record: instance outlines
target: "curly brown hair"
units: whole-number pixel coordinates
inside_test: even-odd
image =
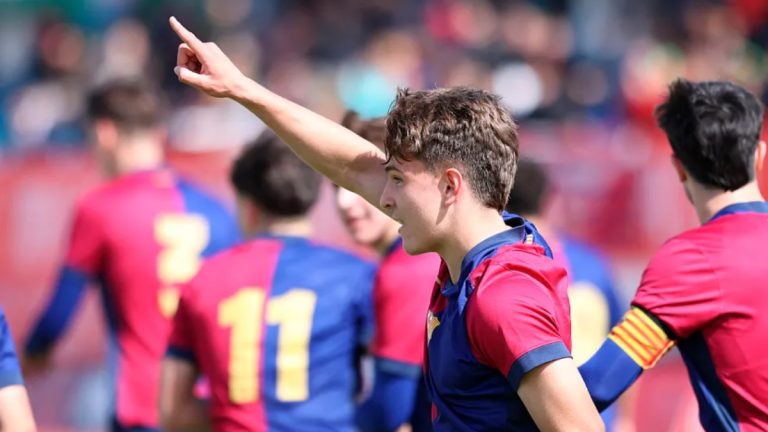
[[[518,141],[517,126],[510,114],[502,105],[499,97],[485,91],[463,87],[457,87],[422,91],[400,89],[387,118],[387,132],[385,142],[385,149],[388,159],[421,161],[430,169],[441,169],[452,165],[463,173],[476,196],[487,206],[500,211],[504,209],[510,191],[513,185],[518,156]]]

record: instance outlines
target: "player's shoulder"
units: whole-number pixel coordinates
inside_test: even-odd
[[[491,307],[496,297],[513,297],[524,298],[530,295],[537,297],[542,294],[549,296],[567,288],[567,270],[555,260],[547,256],[545,250],[539,245],[522,243],[504,246],[499,249],[495,255],[479,263],[472,272],[470,277],[474,289],[479,297],[484,297]]]
[[[223,201],[210,191],[204,187],[180,175],[176,175],[174,178],[175,185],[184,198],[185,204],[189,210],[210,214],[218,214],[229,215],[229,211]]]

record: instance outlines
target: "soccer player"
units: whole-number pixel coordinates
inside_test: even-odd
[[[523,158],[518,161],[517,172],[515,178],[520,187],[513,187],[505,207],[508,212],[517,213],[533,223],[544,235],[553,251],[554,259],[562,264],[568,270],[569,282],[568,294],[570,299],[572,323],[572,350],[574,361],[578,364],[585,362],[601,345],[611,328],[620,321],[625,309],[621,304],[605,259],[592,247],[580,241],[556,232],[550,227],[543,214],[551,190],[548,175],[540,164],[530,159]],[[611,430],[616,416],[613,406],[601,413],[607,430]]]
[[[421,91],[400,90],[387,119],[386,153],[347,129],[273,93],[243,75],[215,44],[202,42],[172,17],[171,25],[184,42],[179,48],[175,71],[181,81],[215,96],[234,98],[259,117],[285,141],[300,157],[335,183],[364,197],[402,225],[399,231],[407,253],[437,252],[443,261],[428,313],[424,376],[433,404],[433,426],[438,430],[603,430],[602,423],[570,354],[570,326],[566,271],[546,255],[543,247],[528,240],[534,237],[521,218],[511,218],[508,227],[500,215],[512,185],[518,148],[516,126],[496,96],[479,90],[462,88]]]
[[[375,248],[381,258],[374,285],[373,294],[375,329],[370,350],[374,360],[373,390],[357,412],[358,426],[365,431],[392,431],[407,423],[414,432],[431,431],[431,418],[430,407],[422,375],[424,337],[424,317],[429,305],[430,296],[440,264],[439,256],[433,253],[413,256],[407,254],[402,246],[402,240],[398,234],[399,224],[359,196],[341,187],[336,187],[336,203],[346,228],[357,243]],[[378,118],[362,121],[355,112],[349,111],[344,118],[341,124],[383,149],[386,130],[386,118]]]
[[[161,104],[156,89],[137,81],[117,81],[103,85],[90,95],[88,105],[92,134],[99,159],[110,181],[85,196],[77,205],[66,258],[48,306],[39,318],[25,347],[27,365],[37,369],[49,363],[50,352],[72,318],[89,282],[99,282],[105,303],[111,341],[108,367],[115,393],[112,431],[147,431],[156,429],[160,363],[166,348],[171,319],[177,306],[180,285],[194,275],[202,257],[229,246],[240,238],[233,217],[221,204],[165,167],[164,150],[165,131],[161,123]]]
[[[707,431],[768,431],[768,364],[765,360],[765,338],[768,333],[768,298],[765,294],[765,277],[768,267],[765,257],[768,240],[768,205],[762,199],[755,177],[755,164],[766,155],[766,143],[759,141],[763,118],[763,106],[755,96],[734,84],[719,81],[695,83],[680,79],[671,84],[668,97],[657,109],[658,123],[667,135],[673,154],[671,161],[702,225],[671,238],[656,253],[645,270],[631,309],[594,356],[580,369],[599,408],[609,404],[675,344],[679,347],[699,403],[701,424]]]
[[[36,428],[20,367],[16,354],[11,333],[3,310],[0,307],[0,428],[4,431],[34,432]]]
[[[250,241],[214,256],[203,264],[199,273],[185,287],[173,327],[168,354],[164,361],[161,397],[161,412],[165,430],[185,430],[206,424],[207,411],[196,410],[193,388],[199,370],[208,378],[211,389],[210,422],[216,431],[271,431],[354,430],[355,353],[359,343],[365,343],[370,330],[370,296],[375,266],[342,251],[310,241],[311,227],[308,212],[319,196],[320,176],[293,154],[271,131],[266,131],[234,163],[231,179],[237,192],[238,216],[241,228]]]

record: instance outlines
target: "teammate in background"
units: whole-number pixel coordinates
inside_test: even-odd
[[[251,241],[218,254],[203,264],[199,273],[185,288],[173,326],[169,350],[163,365],[161,404],[163,424],[166,430],[187,430],[210,423],[215,431],[304,431],[319,430],[354,431],[355,354],[358,345],[367,343],[371,323],[370,298],[375,266],[342,251],[310,242],[311,226],[308,213],[319,194],[320,176],[293,154],[271,131],[267,131],[248,147],[234,164],[231,179],[237,193],[238,215],[242,232]],[[209,410],[200,410],[193,394],[193,386],[199,371],[208,377],[212,394]]]
[[[175,70],[180,80],[209,94],[239,101],[272,128],[299,156],[338,185],[359,194],[402,224],[403,247],[410,254],[437,252],[443,260],[430,305],[425,356],[425,378],[433,406],[433,424],[436,430],[545,430],[582,431],[603,430],[602,422],[570,355],[570,325],[566,271],[545,254],[545,247],[533,243],[534,233],[522,218],[511,218],[507,227],[501,215],[513,182],[518,147],[516,126],[496,96],[482,91],[462,88],[399,92],[387,119],[386,153],[349,130],[271,92],[244,76],[214,43],[203,43],[172,17],[170,24],[185,43],[180,45]]]
[[[234,219],[221,204],[175,174],[165,166],[164,153],[165,130],[162,124],[162,108],[155,89],[138,81],[117,81],[101,86],[90,95],[88,103],[91,130],[99,160],[110,181],[85,196],[77,205],[66,258],[48,305],[38,320],[25,348],[26,366],[36,370],[49,363],[50,353],[71,320],[89,282],[98,282],[101,286],[111,338],[108,369],[113,383],[115,396],[112,431],[152,431],[158,426],[157,409],[160,363],[167,344],[171,319],[177,306],[180,286],[195,274],[201,258],[232,244],[239,238]]]
[[[755,167],[766,155],[766,143],[759,141],[763,118],[763,106],[755,96],[734,84],[719,81],[695,83],[680,79],[671,84],[668,98],[657,109],[657,118],[672,147],[672,163],[702,225],[678,235],[667,241],[651,260],[644,273],[630,310],[621,323],[613,328],[608,339],[581,370],[596,404],[604,409],[672,347],[677,345],[686,364],[699,405],[701,423],[707,431],[735,430],[748,431],[768,430],[768,364],[765,359],[765,336],[768,332],[768,298],[765,294],[765,276],[768,271],[768,262],[764,259],[768,246],[768,206],[761,197],[755,176]]]
[[[589,245],[557,232],[551,228],[544,216],[544,209],[551,195],[550,183],[547,174],[542,166],[530,159],[520,159],[517,165],[516,182],[521,186],[512,188],[506,207],[507,212],[519,214],[536,225],[547,240],[552,250],[555,260],[560,262],[568,270],[569,282],[568,293],[571,307],[572,329],[572,352],[575,363],[581,364],[590,358],[600,346],[612,327],[619,322],[624,311],[613,283],[608,264],[602,256]],[[601,413],[607,430],[611,430],[615,419],[615,406]]]
[[[422,375],[423,349],[425,338],[424,317],[429,305],[430,296],[440,264],[439,256],[433,253],[414,256],[408,255],[402,247],[402,240],[398,234],[399,224],[359,196],[341,187],[336,187],[336,203],[346,228],[357,243],[374,248],[381,258],[373,290],[375,326],[370,352],[374,358],[374,375],[372,392],[358,410],[357,424],[363,431],[392,431],[407,423],[414,432],[431,431],[431,418],[430,405]],[[355,112],[350,111],[344,117],[342,125],[383,149],[386,132],[386,118],[379,118],[362,121]]]
[[[21,369],[16,354],[11,333],[3,310],[0,307],[0,431],[34,432],[36,428],[27,393],[24,384]]]

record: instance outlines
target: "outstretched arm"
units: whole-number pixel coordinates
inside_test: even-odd
[[[179,46],[175,71],[180,81],[213,96],[230,98],[238,102],[255,114],[285,142],[308,164],[335,183],[360,195],[373,204],[379,207],[379,198],[386,182],[386,175],[382,166],[385,159],[383,152],[373,144],[338,124],[268,90],[252,80],[244,76],[215,43],[203,43],[172,16],[169,23],[184,43]]]
[[[647,312],[634,306],[625,316],[624,320],[613,328],[608,338],[594,355],[584,364],[579,369],[595,405],[601,411],[609,406],[634,383],[643,371],[653,366],[674,344],[657,321]]]

